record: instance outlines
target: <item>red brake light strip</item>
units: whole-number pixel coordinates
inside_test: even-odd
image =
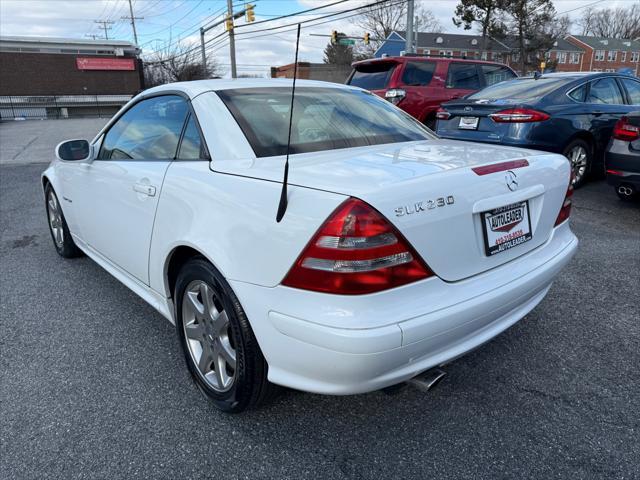
[[[528,160],[524,159],[520,159],[522,160],[517,160],[498,163],[479,167],[471,168],[477,175],[485,175],[502,171],[506,171],[518,168],[529,166]]]

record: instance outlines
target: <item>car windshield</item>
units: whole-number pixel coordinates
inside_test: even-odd
[[[556,78],[551,77],[543,78],[536,79],[530,78],[522,78],[504,82],[493,85],[471,95],[467,98],[473,100],[507,100],[514,99],[524,101],[537,99],[549,93],[567,82],[566,79]]]
[[[304,153],[354,147],[431,139],[435,138],[424,126],[388,102],[370,93],[357,90],[345,90],[333,88],[298,87],[295,92],[290,153]],[[271,87],[267,88],[248,88],[217,91],[219,96],[235,118],[257,156],[266,157],[286,154],[291,100],[291,87]]]
[[[385,89],[396,66],[396,62],[374,62],[369,64],[364,64],[356,66],[352,76],[348,82],[348,84],[369,90]]]

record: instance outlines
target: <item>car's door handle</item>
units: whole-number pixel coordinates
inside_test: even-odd
[[[140,183],[136,183],[133,187],[134,191],[153,197],[156,193],[156,187],[151,185]]]

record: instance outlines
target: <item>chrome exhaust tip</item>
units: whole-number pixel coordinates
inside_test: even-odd
[[[620,185],[617,190],[619,194],[627,196],[631,196],[634,192],[633,188],[630,187],[625,185]]]
[[[438,368],[434,368],[418,375],[407,381],[407,385],[408,384],[412,386],[425,393],[431,390],[447,375],[446,372]]]

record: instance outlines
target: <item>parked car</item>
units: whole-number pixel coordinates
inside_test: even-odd
[[[516,73],[505,65],[499,63],[448,57],[424,56],[400,56],[360,61],[353,64],[353,70],[346,84],[364,88],[390,101],[432,129],[435,129],[436,113],[441,103],[470,94],[488,86],[517,77]]]
[[[582,185],[589,174],[604,175],[604,154],[615,124],[622,116],[634,110],[640,105],[640,80],[634,77],[610,73],[552,73],[519,78],[486,88],[464,99],[447,102],[438,113],[437,134],[444,138],[457,139],[524,147],[561,153],[569,159],[573,167],[575,187]]]
[[[291,81],[265,80],[209,80],[170,84],[150,89],[131,100],[92,140],[63,141],[41,179],[54,249],[65,258],[85,253],[175,324],[188,367],[200,389],[225,411],[240,411],[267,399],[275,384],[325,394],[356,394],[399,384],[474,349],[517,322],[543,299],[553,280],[574,254],[578,243],[567,222],[571,206],[570,167],[562,156],[527,150],[438,139],[429,129],[377,96],[358,88],[301,80],[296,88],[290,150],[288,141]],[[290,151],[289,190],[283,186],[283,165]],[[286,212],[277,209],[282,192],[289,192]],[[276,221],[276,209],[285,216]]]
[[[606,154],[606,168],[607,182],[614,186],[619,197],[624,200],[628,200],[638,197],[640,190],[640,110],[622,117],[616,124]]]

